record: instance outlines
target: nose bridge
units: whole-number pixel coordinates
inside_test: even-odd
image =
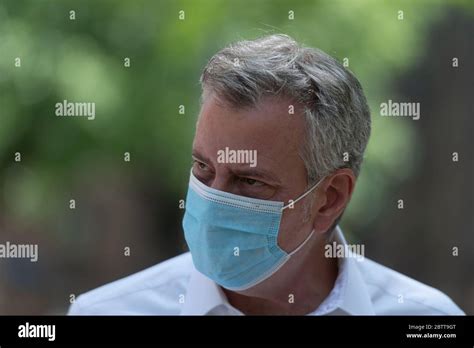
[[[232,193],[232,185],[230,173],[223,168],[218,168],[220,169],[216,169],[215,175],[210,186],[212,188],[221,191]]]

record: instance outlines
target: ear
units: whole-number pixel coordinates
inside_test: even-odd
[[[343,211],[349,202],[355,185],[356,178],[352,170],[347,168],[339,169],[325,179],[317,189],[317,202],[313,206],[313,213],[315,214],[313,227],[316,233],[321,234],[325,233],[333,224],[337,218],[341,215]]]

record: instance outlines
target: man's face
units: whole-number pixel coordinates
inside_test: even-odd
[[[299,155],[304,137],[305,123],[301,112],[296,105],[294,114],[288,113],[291,102],[282,98],[266,98],[255,107],[236,110],[219,103],[213,94],[209,94],[203,103],[193,145],[193,173],[204,184],[215,189],[243,196],[267,200],[288,202],[295,199],[307,189],[307,173],[303,162]],[[306,208],[310,195],[294,205],[294,209],[284,209],[278,237],[278,244],[283,250],[290,252],[302,242],[311,230],[311,212]],[[230,150],[256,150],[257,164],[254,168],[248,163],[218,163],[218,151],[225,151],[226,147]]]

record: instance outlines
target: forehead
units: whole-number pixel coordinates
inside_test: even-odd
[[[305,122],[301,107],[286,98],[267,97],[253,107],[239,109],[229,107],[219,101],[212,93],[204,99],[196,131],[194,146],[195,150],[206,152],[206,156],[214,157],[218,150],[227,147],[234,149],[240,149],[257,150],[259,165],[278,163],[282,165],[292,164],[296,161],[301,161],[299,155],[305,132]]]

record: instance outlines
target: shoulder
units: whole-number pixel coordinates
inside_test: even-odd
[[[356,262],[370,294],[376,315],[464,315],[464,313],[449,297],[440,291],[389,268],[365,258],[362,262]]]
[[[139,272],[90,291],[79,296],[69,310],[68,315],[132,315],[136,314],[151,315],[167,314],[171,315],[179,314],[181,308],[180,297],[185,293],[187,284],[192,268],[192,260],[189,253],[185,253]]]

